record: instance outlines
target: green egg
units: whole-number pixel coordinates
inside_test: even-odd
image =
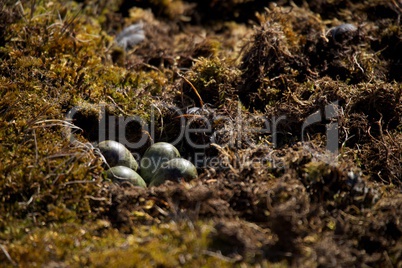
[[[150,183],[153,176],[157,171],[162,164],[174,158],[180,157],[180,154],[176,147],[175,147],[169,143],[163,142],[158,142],[149,147],[144,154],[140,162],[140,173],[146,183]]]
[[[125,166],[114,166],[106,171],[106,176],[114,182],[119,183],[125,182],[129,182],[136,186],[146,187],[146,183],[145,182],[139,174],[130,168],[129,168]]]
[[[196,167],[189,161],[185,159],[180,158],[176,158],[165,162],[164,162],[154,175],[151,181],[150,186],[157,186],[163,184],[166,180],[177,181],[183,180],[188,181],[195,179],[198,175]]]
[[[137,162],[129,150],[122,144],[118,142],[110,140],[106,140],[99,143],[98,147],[105,159],[109,167],[120,166],[125,166],[130,168],[136,172],[138,168],[138,164]]]

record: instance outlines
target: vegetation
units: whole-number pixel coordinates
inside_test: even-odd
[[[402,29],[401,25],[402,5],[397,1],[280,1],[266,5],[254,0],[206,1],[118,1],[84,0],[68,1],[24,0],[18,1],[0,0],[0,260],[4,267],[137,267],[229,267],[233,266],[282,267],[398,267],[402,265],[402,84]],[[159,186],[144,188],[125,183],[115,184],[107,177],[97,144],[101,138],[115,140],[117,135],[132,143],[143,142],[139,148],[128,148],[139,159],[153,142],[175,142],[184,122],[187,128],[204,130],[192,133],[175,144],[182,157],[191,160],[197,167],[199,176],[193,181],[177,183],[168,181]],[[145,40],[126,51],[115,43],[115,37],[123,28],[136,23],[143,23]],[[341,36],[330,31],[343,23],[353,24]],[[335,151],[329,152],[327,146],[334,132],[337,138]]]

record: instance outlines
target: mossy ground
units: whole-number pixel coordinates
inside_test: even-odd
[[[2,266],[39,267],[176,267],[180,266],[197,267],[256,266],[261,267],[398,267],[402,265],[402,67],[402,30],[400,21],[402,6],[399,1],[278,1],[265,6],[261,1],[112,1],[17,1],[0,0],[0,209],[0,262]],[[152,141],[171,141],[175,139],[182,119],[191,120],[191,127],[206,129],[206,118],[211,124],[210,131],[191,133],[191,141],[183,139],[177,146],[183,157],[193,159],[197,153],[215,161],[198,164],[200,177],[189,183],[170,183],[146,189],[125,185],[114,185],[105,178],[101,159],[94,146],[99,137],[99,119],[107,115],[116,118],[135,116],[155,125],[153,132],[139,122],[128,123],[124,130],[119,129],[119,121],[109,122],[131,142],[147,137],[145,145],[132,151],[141,156]],[[301,132],[305,119],[317,112],[325,114],[330,104],[337,103],[338,150],[336,155],[329,155],[325,148],[328,123],[335,118],[325,116]],[[146,40],[125,52],[114,43],[114,36],[126,26],[140,21],[144,24]],[[358,29],[341,37],[331,35],[330,28],[342,23],[354,23]],[[264,125],[264,119],[274,120],[283,116],[288,119],[277,123],[275,130]],[[67,114],[73,107],[80,107],[70,122]],[[194,114],[186,111],[193,107],[203,107]],[[78,128],[73,143],[70,130]],[[260,130],[247,132],[248,127]]]

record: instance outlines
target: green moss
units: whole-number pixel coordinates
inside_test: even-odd
[[[349,5],[350,11],[341,10],[338,15],[346,22],[362,22],[351,45],[334,43],[326,31],[341,21],[323,21],[317,11],[322,8],[325,17],[330,4],[324,2],[288,7],[271,5],[264,15],[254,15],[265,7],[253,0],[211,1],[196,5],[185,1],[137,1],[140,6],[129,10],[129,17],[121,16],[128,1],[56,1],[0,0],[0,261],[3,266],[39,266],[98,267],[111,266],[218,267],[249,266],[283,267],[296,263],[301,266],[352,266],[357,260],[364,265],[375,266],[387,262],[398,267],[401,208],[401,95],[399,59],[401,33],[394,4],[385,5],[382,0]],[[208,158],[217,157],[218,163],[198,168],[199,176],[190,183],[169,183],[148,189],[113,184],[105,180],[102,162],[90,142],[97,141],[101,107],[105,107],[105,114],[127,118],[134,115],[156,124],[148,133],[136,123],[126,129],[127,140],[136,141],[143,134],[154,134],[155,142],[174,138],[181,127],[180,120],[207,116],[213,131],[195,135],[202,144],[217,143],[201,152]],[[143,21],[146,39],[129,51],[119,51],[114,44],[114,35],[124,27],[139,21]],[[343,150],[336,163],[319,162],[325,154],[325,136],[328,123],[337,123]],[[75,134],[76,142],[71,143],[68,137],[66,114],[74,107],[80,107],[72,122],[84,131]],[[303,122],[319,110],[323,120],[309,126],[303,138],[309,139],[309,143],[299,144]],[[178,145],[183,156],[192,158],[198,152],[184,141]],[[179,114],[171,105],[186,113],[188,107],[210,103],[198,114]],[[337,117],[327,118],[327,105],[332,102],[340,104]],[[283,115],[286,119],[270,131],[265,123]],[[152,140],[148,139],[145,146],[134,152],[142,155]],[[258,19],[261,26],[253,28],[248,19]],[[273,147],[272,130],[281,134]],[[194,120],[191,127],[204,126],[204,120]],[[248,128],[265,130],[248,133]],[[374,12],[387,16],[376,18]]]
[[[48,225],[48,228],[27,228],[20,230],[21,234],[15,242],[6,247],[7,252],[12,256],[12,260],[22,266],[39,267],[57,263],[75,267],[79,266],[100,267],[134,267],[140,265],[144,267],[154,267],[160,265],[167,267],[175,267],[179,266],[198,267],[204,266],[211,267],[230,267],[230,261],[208,254],[209,236],[212,226],[207,222],[174,222],[163,224],[159,226],[140,226],[131,234],[126,235],[111,227],[109,221],[99,220],[89,224],[78,225],[69,223]],[[4,263],[8,262],[2,255],[0,259]]]
[[[187,77],[198,92],[204,103],[207,103],[220,105],[224,103],[228,98],[233,96],[236,80],[240,74],[239,70],[236,68],[230,67],[229,62],[213,57],[214,58],[206,58],[200,57],[195,63],[187,75]],[[194,94],[193,90],[190,85],[185,84],[186,93],[190,96],[194,96],[193,98],[198,101]]]
[[[113,65],[105,48],[112,40],[101,28],[98,20],[90,15],[85,16],[77,4],[70,2],[65,6],[56,1],[51,3],[37,2],[31,6],[21,2],[24,18],[6,27],[7,41],[1,49],[6,58],[1,59],[3,67],[0,71],[1,94],[0,109],[1,113],[0,148],[3,163],[0,167],[0,189],[1,195],[0,212],[3,216],[0,222],[0,238],[8,243],[4,250],[10,255],[10,260],[2,253],[0,258],[2,263],[17,263],[22,266],[40,266],[58,263],[74,266],[88,265],[93,266],[138,264],[142,262],[149,265],[158,264],[172,267],[179,265],[181,259],[197,266],[212,264],[222,266],[224,262],[213,257],[207,257],[201,252],[207,249],[207,230],[205,226],[196,233],[186,224],[180,226],[174,223],[162,227],[139,227],[138,232],[128,237],[107,225],[102,227],[102,221],[92,222],[104,211],[107,198],[102,179],[101,161],[94,154],[90,146],[80,143],[73,145],[62,135],[66,126],[64,115],[73,106],[89,107],[82,115],[87,117],[94,112],[93,106],[100,102],[119,107],[114,111],[123,111],[127,115],[138,115],[146,119],[153,95],[159,95],[168,79],[155,70],[148,71],[130,72],[123,68]],[[194,255],[188,256],[187,252],[199,252],[198,256]],[[81,221],[89,221],[89,225],[81,225]]]
[[[89,218],[96,214],[91,208],[88,196],[98,196],[99,187],[98,183],[101,179],[101,171],[100,162],[90,149],[83,144],[73,146],[64,138],[63,133],[66,124],[63,120],[66,107],[73,106],[76,99],[85,99],[91,102],[99,101],[103,96],[99,91],[106,85],[113,85],[125,78],[120,70],[111,68],[109,72],[114,71],[114,80],[110,77],[103,77],[99,69],[106,68],[108,64],[102,65],[102,58],[106,56],[101,45],[103,33],[96,21],[80,16],[80,7],[72,2],[63,7],[60,3],[54,2],[50,3],[38,2],[31,6],[23,2],[20,6],[25,18],[7,26],[6,42],[1,50],[8,56],[3,57],[0,84],[2,98],[0,104],[2,126],[0,132],[2,159],[0,187],[1,195],[0,209],[2,214],[17,218],[29,217],[34,222],[66,221]],[[65,10],[64,17],[57,16],[59,10]]]

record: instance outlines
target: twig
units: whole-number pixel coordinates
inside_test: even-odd
[[[111,100],[117,109],[118,109],[125,115],[129,116],[130,115],[126,113],[114,100],[111,96],[107,96],[107,98]]]
[[[77,181],[71,181],[64,183],[63,182],[63,186],[65,186],[73,184],[80,184],[93,183],[97,183],[97,181],[88,181],[81,180]]]
[[[46,125],[36,126],[31,127],[34,129],[44,127],[62,126],[69,127],[73,129],[77,129],[80,130],[82,129],[73,124],[65,120],[53,119],[46,119],[48,120],[43,120],[35,122],[34,125],[38,125],[44,123],[46,123]],[[51,123],[52,124],[47,124],[47,123]]]
[[[27,21],[25,11],[24,13],[24,8],[21,2],[22,1],[17,1],[15,4],[15,6],[18,6],[20,10],[20,13],[25,22]]]
[[[191,82],[181,74],[178,72],[176,72],[178,75],[179,76],[184,80],[190,85],[194,92],[197,96],[199,100],[201,108],[202,107],[204,106],[204,103],[202,99],[197,90]],[[183,91],[182,92],[183,94]]]
[[[214,251],[203,250],[202,253],[206,255],[220,259],[224,261],[230,262],[233,263],[237,261],[237,259],[232,259],[225,256],[219,253],[213,252]]]
[[[1,244],[0,243],[0,248],[3,252],[6,257],[11,263],[14,266],[18,266],[18,265],[14,260],[13,261],[11,257],[4,246]]]
[[[358,53],[357,53],[353,55],[353,59],[355,63],[362,72],[363,73],[365,73],[364,70],[360,65],[357,60],[357,54],[360,54]]]
[[[87,195],[83,197],[89,199],[96,201],[103,202],[101,201],[106,201],[107,203],[107,204],[111,205],[112,203],[110,196],[109,198],[103,197],[95,197],[93,196]]]
[[[160,139],[162,136],[162,134],[164,127],[163,115],[160,109],[156,105],[152,105],[152,107],[154,107],[158,110],[160,117],[161,125],[160,130],[161,128],[160,135]],[[151,138],[152,140],[152,135]]]
[[[35,129],[33,129],[33,133],[35,148],[35,160],[37,164],[38,162],[39,157],[38,153],[38,149],[37,140],[36,136]]]

